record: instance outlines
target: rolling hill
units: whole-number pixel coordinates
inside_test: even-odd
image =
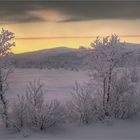
[[[16,68],[49,68],[49,69],[53,68],[57,69],[62,68],[73,70],[77,70],[82,68],[85,67],[84,58],[87,56],[85,55],[81,55],[80,56],[81,52],[85,52],[87,50],[84,48],[77,49],[62,47],[57,47],[59,48],[55,48],[42,50],[31,52],[23,53],[19,54],[15,54],[12,58],[12,62]],[[137,53],[137,59],[140,60],[140,44],[125,43],[127,44],[124,46],[132,52],[131,57],[131,62],[136,59],[135,57]],[[129,59],[128,57],[127,59]]]
[[[15,67],[22,68],[59,68],[72,69],[76,69],[82,67],[83,57],[81,57],[78,55],[80,50],[79,49],[75,49],[63,47],[58,47],[60,48],[56,48],[43,50],[31,52],[19,54],[14,55],[12,58],[12,63],[13,63]]]

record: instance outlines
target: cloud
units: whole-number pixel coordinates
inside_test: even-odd
[[[124,2],[126,1],[120,2],[122,1],[116,1],[112,2],[110,1],[102,2],[104,1],[96,2],[91,1],[87,2],[84,1],[80,2],[74,2],[76,3],[72,5],[72,2],[70,6],[65,6],[65,8],[62,8],[63,12],[68,14],[72,16],[68,20],[60,21],[63,22],[69,22],[89,20],[104,19],[139,19],[140,17],[140,1],[136,1],[134,2],[130,1]]]
[[[37,6],[30,2],[26,2],[22,1],[22,2],[15,1],[9,2],[11,1],[0,1],[0,23],[22,23],[29,22],[44,21],[44,19],[38,16],[36,16],[32,14],[31,13],[32,10],[38,10],[39,8]]]
[[[34,22],[47,21],[45,20],[44,15],[42,16],[38,14],[33,14],[34,12],[32,11],[39,12],[43,10],[53,10],[58,11],[64,15],[68,17],[69,18],[63,19],[57,19],[56,23],[57,22],[61,23],[62,22],[69,22],[84,21],[88,20],[105,19],[140,19],[140,1],[107,1],[103,0],[105,1],[46,1],[0,1],[0,22],[3,23],[17,23]]]

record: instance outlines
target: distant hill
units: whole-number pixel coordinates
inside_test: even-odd
[[[85,60],[86,55],[79,55],[88,50],[83,47],[79,48],[81,49],[77,49],[62,47],[57,47],[59,48],[55,48],[42,50],[31,52],[23,53],[14,55],[12,58],[12,63],[13,63],[15,67],[20,68],[49,68],[49,69],[53,68],[57,69],[62,68],[73,70],[77,70],[82,68],[85,67],[84,58]],[[136,60],[134,59],[140,60],[140,44],[138,44],[126,43],[126,49],[130,49],[133,53],[126,59],[131,59],[128,61],[132,62]],[[135,56],[137,53],[137,59],[136,56]],[[125,59],[124,62],[121,63],[125,63]]]
[[[28,58],[37,59],[48,56],[54,56],[62,53],[73,52],[78,50],[76,49],[63,47],[59,47],[57,48],[45,49],[37,51],[23,53],[17,54],[13,57],[20,58],[24,58],[24,59]]]
[[[128,43],[126,43],[126,47],[129,49],[133,49],[131,50],[136,49],[140,49],[140,44]]]
[[[78,55],[80,50],[81,49],[77,49],[62,47],[57,47],[59,48],[48,49],[31,52],[23,53],[19,54],[15,54],[12,58],[12,63],[13,63],[15,67],[22,68],[62,68],[76,70],[81,67],[82,67],[83,58]]]

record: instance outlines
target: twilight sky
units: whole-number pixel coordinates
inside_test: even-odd
[[[136,43],[140,43],[140,1],[122,1],[124,2],[116,1],[81,1],[35,1],[14,1],[0,1],[0,26],[11,31],[15,33],[16,37],[16,47],[12,50],[16,53],[38,50],[48,48],[58,47],[63,46],[77,48],[82,45],[83,46],[89,47],[91,42],[94,41],[96,36],[101,36],[110,35],[114,33],[119,35],[122,41],[124,41]]]

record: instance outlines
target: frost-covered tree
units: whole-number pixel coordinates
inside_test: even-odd
[[[20,131],[22,127],[24,127],[27,121],[27,108],[28,106],[27,105],[26,98],[23,94],[22,96],[18,95],[14,103],[13,102],[11,117],[11,126],[13,127],[18,131]]]
[[[43,84],[39,81],[41,80],[34,80],[34,81],[29,83],[27,87],[26,94],[25,94],[22,96],[18,96],[18,101],[15,102],[13,107],[12,110],[12,126],[17,130],[19,131],[24,127],[36,128],[40,130],[44,130],[53,127],[64,120],[65,115],[64,114],[64,110],[62,106],[57,100],[53,100],[45,102],[44,97],[45,92],[43,89]]]
[[[109,108],[110,104],[110,99],[112,78],[119,63],[127,54],[128,53],[125,48],[125,44],[120,42],[120,40],[118,36],[116,35],[111,35],[113,36],[108,36],[101,39],[98,36],[97,38],[91,45],[92,49],[90,49],[90,53],[89,62],[90,73],[93,78],[98,78],[101,82],[102,87],[103,91],[103,106],[105,113],[106,116],[110,116]]]
[[[12,40],[14,37],[14,33],[11,32],[7,30],[2,29],[0,33],[0,102],[2,109],[1,114],[6,127],[8,127],[8,111],[7,113],[8,106],[8,102],[6,98],[5,93],[8,87],[7,80],[7,78],[9,74],[11,71],[10,65],[10,61],[9,61],[8,57],[11,53],[11,48],[16,45],[15,44]]]
[[[90,89],[91,87],[89,85],[85,85],[83,86],[76,82],[75,85],[74,89],[73,87],[72,97],[71,101],[68,103],[67,104],[67,111],[68,119],[73,122],[79,122],[83,124],[88,124],[96,120],[100,120],[102,116],[102,112],[103,112],[100,107],[100,101],[93,95],[95,94],[91,94]]]
[[[59,123],[59,122],[63,120],[64,116],[64,112],[63,109],[60,104],[57,100],[53,100],[49,102],[50,101],[45,102],[44,100],[44,96],[45,92],[43,89],[43,83],[40,82],[40,80],[35,80],[34,82],[30,82],[28,86],[27,85],[26,95],[26,99],[28,107],[26,108],[28,108],[27,113],[28,111],[28,125],[31,125],[32,127],[36,127],[42,130],[52,127]]]
[[[140,104],[139,95],[137,91],[137,89],[135,85],[131,79],[130,74],[128,72],[124,71],[119,78],[114,78],[114,76],[112,80],[111,93],[110,97],[111,95],[110,111],[112,116],[116,118],[126,119],[131,117],[135,115],[139,112]]]

